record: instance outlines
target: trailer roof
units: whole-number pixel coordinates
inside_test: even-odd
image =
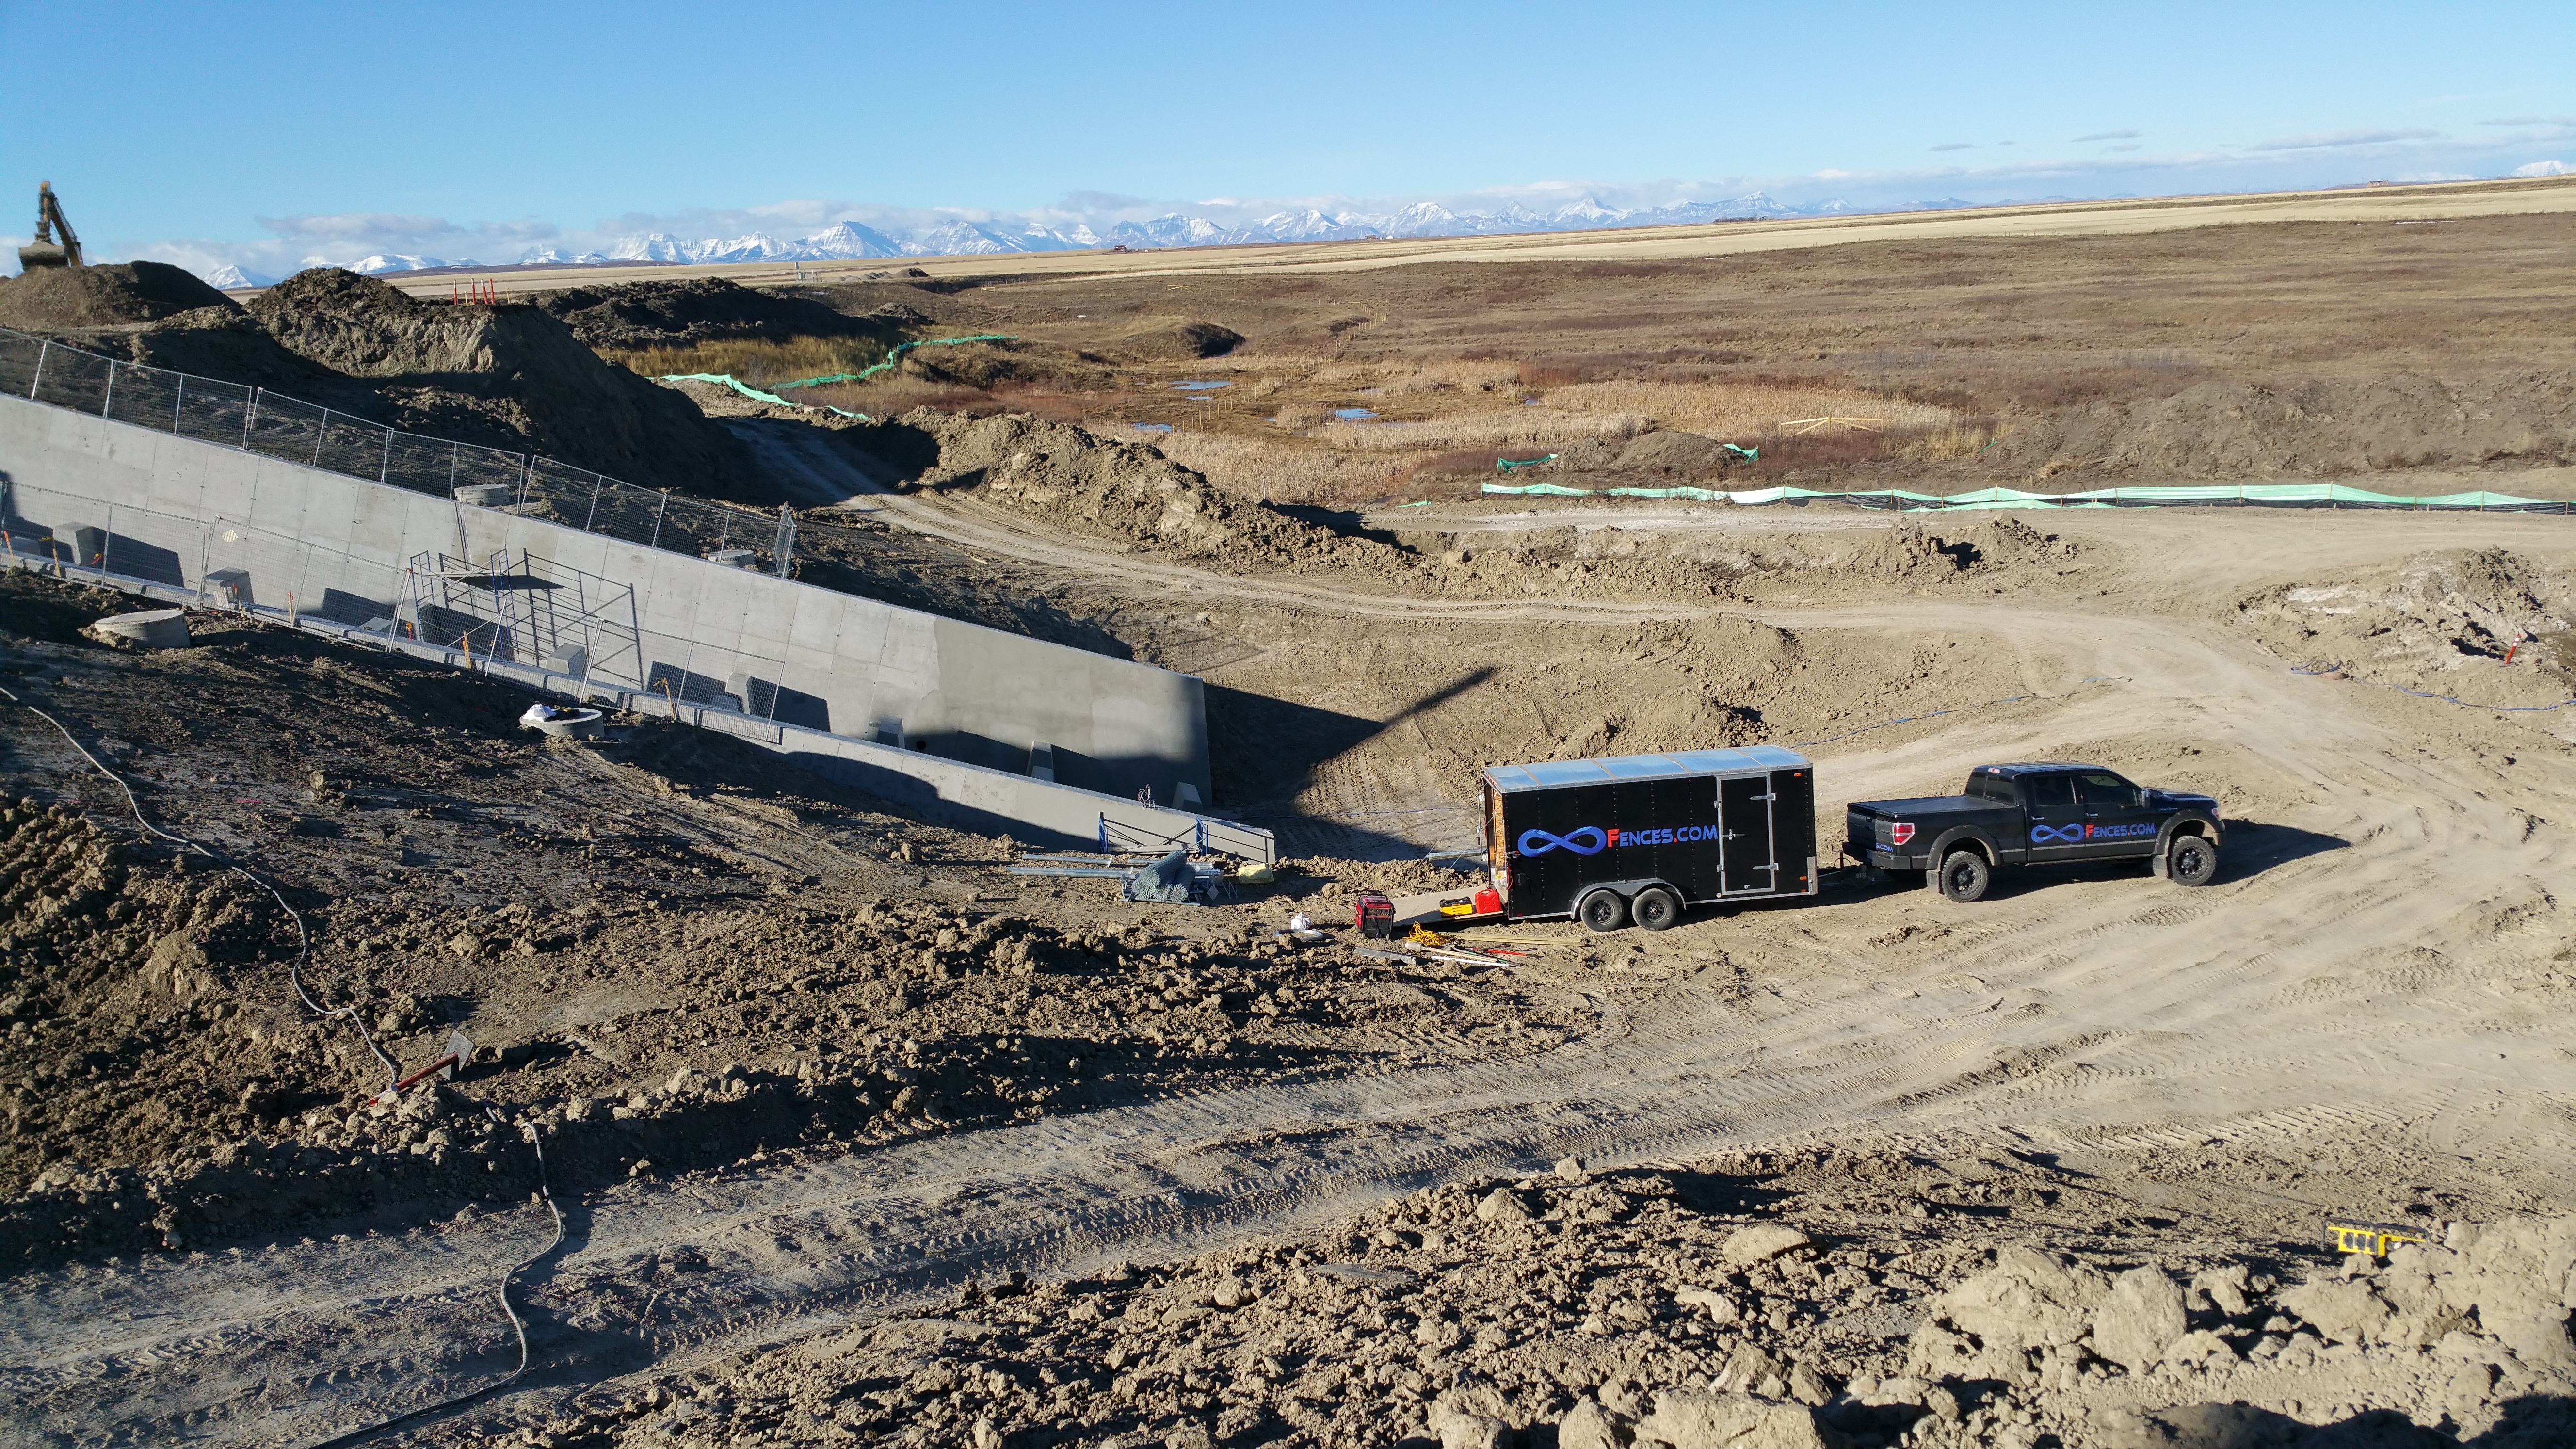
[[[1792,751],[1772,746],[1754,746],[1737,749],[1715,749],[1486,767],[1484,775],[1498,793],[1505,793],[1639,779],[1742,774],[1809,765],[1807,758]]]

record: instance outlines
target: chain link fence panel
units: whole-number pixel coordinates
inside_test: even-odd
[[[788,574],[794,535],[793,517],[784,508],[776,515],[644,489],[551,459],[426,437],[251,386],[126,363],[0,328],[0,392],[429,495],[512,508],[529,517],[641,545]]]

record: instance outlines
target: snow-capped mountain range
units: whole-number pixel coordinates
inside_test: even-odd
[[[930,228],[893,233],[846,221],[818,234],[790,241],[759,233],[691,241],[664,232],[621,239],[606,250],[605,259],[697,263],[749,261],[823,261],[1057,251],[1120,246],[1137,249],[1553,231],[1842,214],[1856,210],[1841,201],[1789,206],[1758,192],[1726,201],[1692,202],[1635,211],[1608,207],[1588,197],[1543,213],[1515,205],[1496,212],[1455,212],[1434,202],[1417,202],[1392,213],[1285,211],[1235,226],[1177,212],[1142,221],[1121,221],[1102,234],[1080,223],[1066,230],[1028,223],[954,221]],[[1970,203],[1945,199],[1890,209],[1911,210],[1957,207]],[[531,254],[525,261],[555,260]]]
[[[619,238],[604,249],[572,253],[558,247],[531,248],[515,260],[520,265],[584,266],[620,262],[695,263],[831,261],[1040,252],[1120,247],[1136,250],[1273,243],[1503,234],[1851,214],[1864,210],[1839,200],[1790,205],[1756,192],[1731,199],[1632,209],[1609,207],[1588,196],[1543,212],[1513,204],[1498,211],[1454,211],[1435,202],[1417,202],[1392,212],[1289,210],[1235,225],[1176,212],[1141,221],[1120,221],[1103,233],[1083,224],[1055,228],[1032,220],[951,221],[933,226],[888,231],[846,219],[821,232],[789,240],[756,231],[735,237],[690,239],[662,231]],[[470,259],[395,253],[372,255],[347,265],[366,275],[482,264]],[[220,286],[263,286],[270,280],[227,266],[209,280]],[[1949,209],[1976,203],[1946,198],[1883,208],[1890,211]],[[314,257],[306,265],[328,265],[326,258]]]

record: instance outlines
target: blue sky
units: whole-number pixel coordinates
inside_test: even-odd
[[[2491,176],[2576,155],[2576,5],[1785,6],[1774,4],[1075,5],[684,5],[659,3],[377,6],[0,0],[0,52],[23,90],[0,147],[0,227],[18,231],[34,181],[51,177],[94,252],[253,263],[400,249],[508,260],[528,245],[652,231],[804,233],[844,216],[902,224],[945,214],[1107,220],[1179,210],[1225,218],[1308,204],[1558,202],[1589,193],[1620,206],[1762,189],[1791,200],[1999,199],[2260,189],[2441,176]]]

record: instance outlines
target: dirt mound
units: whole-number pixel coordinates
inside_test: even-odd
[[[381,421],[441,438],[534,452],[649,487],[768,502],[767,494],[737,440],[677,394],[600,359],[558,319],[530,305],[472,306],[418,300],[383,282],[334,268],[297,273],[254,299],[250,311],[289,351],[326,369],[366,381],[385,404]]]
[[[1011,341],[917,348],[904,354],[898,367],[901,376],[952,386],[985,390],[1012,383],[1037,384],[1061,391],[1097,390],[1113,385],[1114,375],[1088,355],[1068,349],[1025,341]],[[841,407],[867,408],[869,394],[862,388],[834,395]]]
[[[289,350],[253,316],[238,307],[185,312],[124,334],[78,334],[67,339],[77,346],[144,365],[273,390],[301,400],[380,421],[391,421],[384,399],[364,383],[321,367]]]
[[[1221,489],[1147,445],[1108,440],[1079,427],[1018,413],[972,418],[918,408],[889,424],[844,433],[889,460],[936,447],[936,461],[914,479],[914,486],[964,492],[974,499],[1030,513],[1055,524],[1189,557],[1245,565],[1263,563],[1293,567],[1357,567],[1396,571],[1413,567],[1409,553],[1373,539],[1341,534]]]
[[[2261,643],[2292,662],[2419,690],[2502,704],[2543,704],[2568,697],[2576,652],[2569,649],[2571,616],[2576,616],[2576,577],[2503,548],[2425,554],[2388,573],[2329,582],[2284,584],[2237,602],[2236,618]]]
[[[2536,372],[2501,380],[2449,381],[2416,374],[2360,382],[2320,381],[2276,387],[2236,382],[2204,382],[2167,397],[2125,402],[2105,401],[2036,418],[1984,451],[1979,464],[2047,477],[2064,473],[2226,480],[2342,476],[2392,469],[2458,467],[2503,463],[2538,467],[2576,461],[2576,375]]]
[[[0,326],[29,331],[117,326],[153,322],[202,308],[238,312],[238,305],[189,271],[149,260],[129,263],[68,268],[37,268],[12,279],[0,279]]]
[[[1729,462],[1739,458],[1711,439],[1687,432],[1659,431],[1645,434],[1629,442],[1618,455],[1617,466],[1623,470],[1660,475],[1677,482],[1695,481],[1722,472]]]
[[[1239,332],[1215,323],[1200,320],[1160,321],[1123,333],[1113,344],[1118,351],[1147,360],[1188,361],[1222,356],[1238,348],[1245,340]]]
[[[1872,580],[1899,582],[1916,587],[1972,586],[1983,589],[2011,580],[2071,573],[2080,566],[2081,548],[2071,540],[2043,532],[2014,516],[1982,513],[1935,521],[1906,520],[1893,528],[1771,535],[1732,549],[1719,546],[1716,557],[1734,568],[1738,586],[1757,592],[1764,584],[1803,584],[1824,576],[1843,584]]]
[[[750,289],[717,277],[687,280],[587,286],[538,295],[534,305],[564,323],[581,343],[594,349],[635,351],[650,348],[685,348],[711,341],[738,340],[785,342],[798,337],[839,338],[872,336],[888,343],[900,340],[898,325],[890,319],[850,316],[812,299],[766,289]]]

